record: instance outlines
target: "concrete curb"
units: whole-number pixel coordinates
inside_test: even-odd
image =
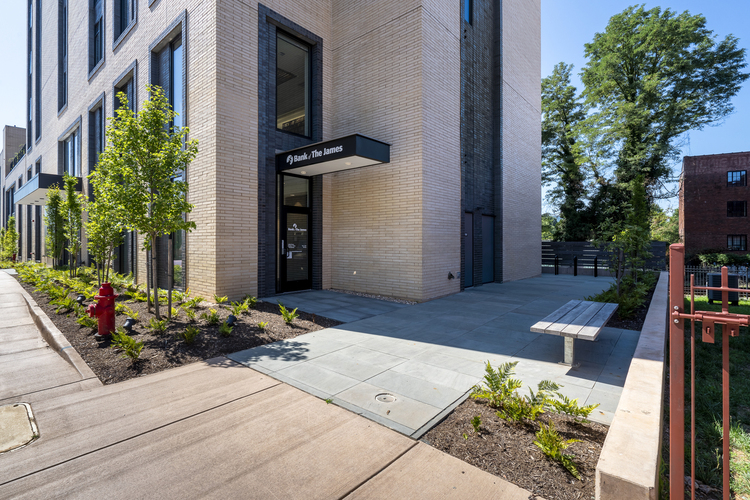
[[[658,493],[659,471],[661,460],[661,447],[663,403],[666,369],[666,346],[668,311],[668,289],[669,273],[661,272],[628,373],[622,394],[596,468],[596,500],[628,499],[633,500],[656,500]]]
[[[29,311],[44,340],[65,360],[80,374],[82,379],[94,379],[98,380],[98,378],[73,347],[59,330],[23,287],[19,283],[18,287],[26,302]]]

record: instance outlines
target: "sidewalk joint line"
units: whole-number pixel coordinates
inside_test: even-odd
[[[401,458],[412,449],[420,443],[418,441],[414,441],[414,443],[405,450],[399,454],[370,476],[363,480],[341,496],[338,498],[341,500],[345,498],[353,493],[374,478],[397,461]]]
[[[156,431],[169,426],[222,407],[234,403],[238,401],[258,394],[274,387],[281,385],[282,383],[277,381],[278,383],[251,393],[220,404],[215,406],[161,425],[134,435],[95,449],[86,452],[40,469],[20,476],[0,484],[0,486],[6,485],[33,475],[56,467],[111,447],[118,445],[136,438]]]

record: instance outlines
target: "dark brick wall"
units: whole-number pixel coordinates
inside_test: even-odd
[[[750,225],[747,217],[727,217],[727,201],[741,201],[750,202],[750,187],[727,186],[727,175],[729,171],[746,171],[746,180],[750,170],[750,152],[733,153],[687,157],[683,158],[683,179],[680,194],[680,227],[687,254],[693,254],[707,249],[722,250],[727,248],[727,235],[734,234],[750,236]],[[749,253],[746,251],[734,253]]]
[[[483,284],[483,235],[482,216],[496,216],[494,250],[495,254],[494,281],[502,281],[502,265],[497,264],[501,253],[500,236],[502,232],[499,227],[500,215],[496,209],[501,205],[499,198],[501,191],[496,184],[500,179],[499,156],[495,150],[496,123],[500,123],[496,115],[498,96],[495,83],[500,81],[500,65],[496,47],[502,46],[498,43],[501,10],[498,2],[474,1],[472,23],[462,20],[461,61],[461,132],[462,208],[464,213],[473,213],[473,241],[472,248],[473,268],[472,279],[474,286]],[[461,270],[465,269],[466,249],[462,237]],[[464,223],[462,217],[462,233],[467,233]],[[466,279],[462,279],[462,288]]]
[[[277,256],[276,246],[277,242],[277,180],[275,157],[277,151],[284,151],[322,141],[322,67],[323,41],[320,37],[264,6],[259,4],[259,96],[259,169],[258,173],[259,189],[258,215],[259,219],[258,268],[258,293],[260,297],[276,294]],[[275,90],[276,46],[276,33],[278,29],[302,39],[311,45],[312,97],[311,101],[312,137],[307,138],[276,130],[276,94]],[[322,181],[313,178],[311,184],[313,205],[312,209],[311,234],[313,245],[313,264],[312,268],[313,286],[322,287],[321,276],[322,256],[320,251],[322,212],[319,208],[322,195]]]

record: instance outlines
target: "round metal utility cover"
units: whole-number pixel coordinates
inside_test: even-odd
[[[30,443],[40,436],[39,435],[30,405],[23,403],[18,403],[2,406],[0,406],[0,454],[17,449]]]
[[[378,402],[385,403],[391,403],[397,400],[396,399],[392,394],[384,393],[380,393],[382,394],[378,394],[375,398]]]

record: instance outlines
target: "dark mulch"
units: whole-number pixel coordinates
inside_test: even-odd
[[[543,422],[553,421],[556,429],[564,439],[579,439],[583,442],[572,444],[565,452],[575,456],[574,461],[584,481],[576,480],[563,466],[549,458],[534,444],[535,433],[539,428],[537,423],[511,424],[496,416],[496,411],[480,401],[468,399],[460,405],[442,422],[424,435],[423,440],[433,446],[468,463],[549,500],[560,499],[592,499],[595,494],[595,468],[609,427],[595,423],[579,423],[564,415],[546,414],[540,417]],[[482,421],[479,434],[475,433],[469,420],[479,414]]]
[[[138,362],[122,358],[119,350],[110,348],[110,341],[97,341],[94,337],[95,331],[77,324],[75,314],[55,314],[55,306],[50,306],[46,294],[35,292],[33,287],[21,282],[22,286],[31,294],[34,299],[104,384],[111,384],[195,362],[294,337],[341,324],[337,321],[302,312],[292,325],[286,325],[277,304],[258,302],[257,306],[240,316],[230,337],[222,337],[219,333],[219,326],[211,326],[201,319],[196,319],[195,324],[201,331],[193,344],[189,345],[175,337],[175,333],[182,332],[190,324],[183,312],[169,323],[166,332],[159,334],[152,333],[148,326],[153,314],[147,312],[145,302],[126,303],[129,307],[140,315],[131,335],[137,341],[145,342]],[[211,307],[217,310],[223,322],[231,313],[227,308],[203,302],[197,309],[198,318]],[[117,324],[122,325],[127,317],[118,314]],[[257,326],[259,322],[268,322],[266,329],[262,330]],[[161,309],[163,318],[166,311],[165,305]],[[117,301],[124,301],[124,296]]]
[[[639,331],[642,330],[651,300],[656,287],[657,281],[653,285],[647,294],[644,302],[635,312],[632,317],[622,319],[616,314],[611,318],[605,326],[614,328]]]

